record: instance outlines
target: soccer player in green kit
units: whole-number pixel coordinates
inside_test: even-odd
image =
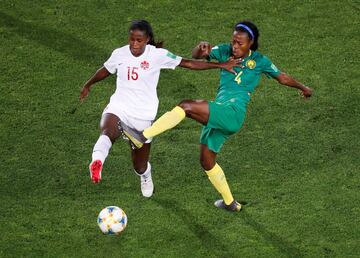
[[[281,84],[295,88],[301,91],[302,97],[309,98],[312,94],[312,90],[281,71],[265,56],[256,51],[258,47],[259,32],[255,24],[249,21],[242,21],[235,25],[231,43],[221,44],[211,48],[210,44],[206,42],[202,42],[193,49],[193,57],[199,59],[216,60],[221,63],[226,61],[230,58],[242,59],[242,67],[235,67],[236,75],[222,69],[220,73],[220,83],[216,97],[214,101],[198,100],[183,100],[172,110],[166,113],[153,123],[153,125],[142,132],[139,132],[131,128],[123,127],[124,133],[137,147],[141,147],[146,140],[174,127],[178,124],[186,117],[192,118],[203,125],[200,141],[201,145],[200,158],[200,162],[209,179],[218,192],[222,195],[222,199],[218,200],[214,203],[216,207],[225,209],[231,211],[241,211],[241,205],[233,197],[222,169],[216,162],[216,157],[226,140],[241,129],[245,116],[247,104],[250,100],[250,96],[258,85],[262,74],[275,79]]]

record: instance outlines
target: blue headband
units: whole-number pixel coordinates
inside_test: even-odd
[[[248,32],[249,32],[249,33],[251,36],[253,40],[255,38],[252,30],[247,26],[243,24],[239,24],[235,26],[237,27],[236,28],[242,27],[243,28]]]

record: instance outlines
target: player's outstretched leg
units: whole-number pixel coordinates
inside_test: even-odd
[[[154,137],[174,127],[180,123],[186,116],[195,120],[202,124],[206,124],[208,122],[209,114],[209,106],[207,101],[203,100],[183,100],[174,108],[171,111],[167,112],[154,122],[151,127],[147,128],[142,132],[136,131],[135,129],[127,127],[126,125],[122,125],[123,132],[136,147],[140,148],[146,140]]]
[[[94,146],[92,156],[92,161],[89,166],[90,176],[93,183],[99,183],[101,179],[102,175],[102,170],[105,160],[108,155],[113,143],[121,134],[119,130],[117,124],[118,126],[119,119],[116,115],[112,114],[104,114],[101,121],[101,131],[102,135],[98,139],[98,140]]]
[[[176,106],[176,107],[162,115],[162,116],[153,123],[151,127],[147,128],[143,131],[143,136],[147,139],[151,138],[160,134],[163,132],[172,128],[179,124],[186,116],[186,112],[185,111],[182,107],[178,106]]]
[[[181,107],[177,106],[172,110],[167,112],[163,115],[157,120],[155,121],[151,127],[147,128],[142,132],[136,130],[132,128],[121,122],[120,121],[120,125],[125,135],[137,148],[141,148],[146,141],[151,138],[165,131],[174,127],[182,121],[185,117],[185,111]]]

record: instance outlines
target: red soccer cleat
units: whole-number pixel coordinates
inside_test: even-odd
[[[100,160],[96,160],[92,162],[91,162],[89,166],[90,174],[90,175],[92,182],[96,184],[100,182],[101,178],[102,166],[103,166],[101,161]]]

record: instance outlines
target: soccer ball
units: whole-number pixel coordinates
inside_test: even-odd
[[[100,211],[97,221],[101,231],[105,234],[110,235],[116,235],[120,233],[126,228],[127,224],[127,217],[124,211],[120,208],[116,206],[109,206]]]

